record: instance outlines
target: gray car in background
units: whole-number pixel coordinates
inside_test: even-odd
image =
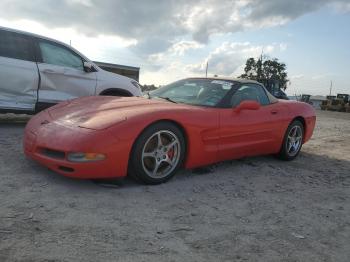
[[[0,27],[0,112],[29,113],[35,113],[59,102],[83,96],[102,95],[127,96],[141,96],[142,94],[140,86],[138,82],[132,79],[119,75],[105,71],[76,50],[68,45],[55,40],[21,31]]]

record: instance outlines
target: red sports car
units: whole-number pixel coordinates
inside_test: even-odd
[[[314,109],[309,104],[293,101],[278,100],[268,93],[262,85],[257,82],[239,79],[217,78],[190,78],[181,80],[151,92],[145,97],[86,97],[61,103],[38,114],[29,121],[25,129],[24,150],[28,156],[55,171],[69,177],[89,179],[123,177],[129,174],[145,183],[156,184],[164,182],[171,178],[181,166],[188,168],[194,168],[226,160],[265,154],[274,154],[285,160],[293,160],[301,150],[302,144],[309,140],[313,132],[316,118]]]

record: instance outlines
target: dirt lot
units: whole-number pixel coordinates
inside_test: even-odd
[[[158,186],[142,186],[126,179],[121,186],[108,187],[89,181],[81,181],[64,178],[26,159],[22,152],[21,142],[24,123],[5,123],[8,116],[0,116],[0,207],[0,261],[195,261],[350,261],[350,114],[319,111],[317,126],[312,140],[304,146],[300,157],[292,162],[282,162],[270,156],[251,158],[221,163],[201,172],[183,171],[168,183]],[[23,121],[24,117],[16,119]]]

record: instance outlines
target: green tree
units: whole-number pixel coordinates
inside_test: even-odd
[[[239,77],[257,81],[263,84],[268,88],[272,85],[278,84],[281,89],[285,90],[289,81],[285,63],[279,62],[277,58],[264,60],[261,58],[257,60],[254,58],[249,58],[246,63],[244,70],[244,74]]]
[[[144,92],[151,91],[156,89],[159,87],[157,87],[153,84],[151,85],[143,85],[141,88],[143,93]]]

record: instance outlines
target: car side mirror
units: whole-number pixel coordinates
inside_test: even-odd
[[[90,62],[84,62],[83,67],[84,65],[84,71],[88,73],[90,72],[94,72],[94,68],[92,63]]]
[[[243,110],[258,110],[260,107],[260,103],[254,100],[246,100],[244,101],[243,101],[237,106],[233,108],[233,111],[238,113]]]

